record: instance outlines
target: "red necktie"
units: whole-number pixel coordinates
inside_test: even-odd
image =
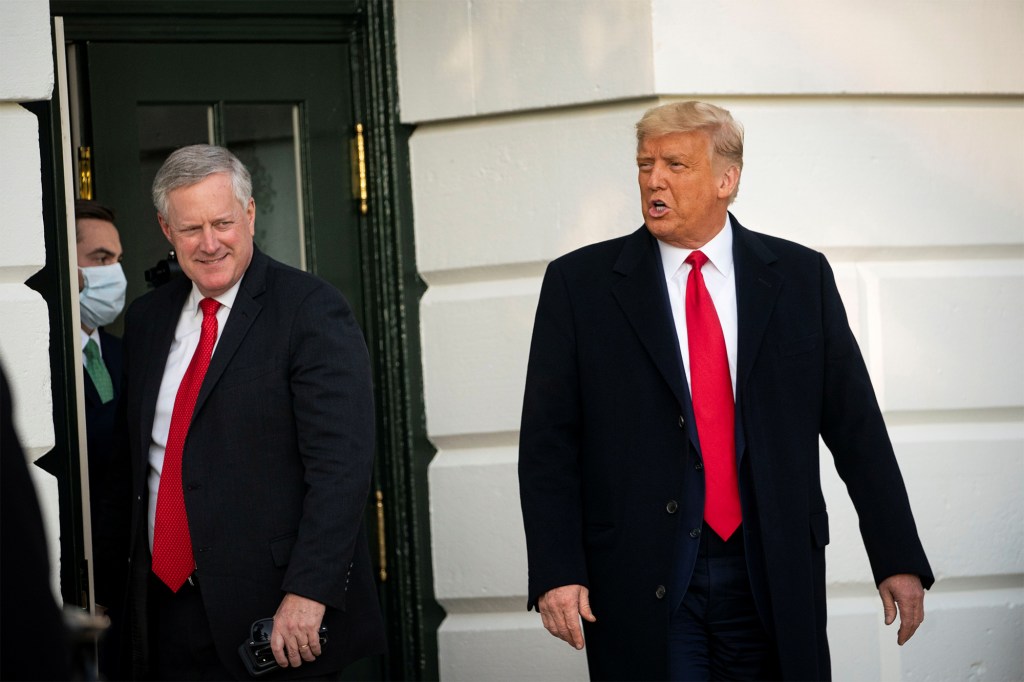
[[[204,315],[199,343],[179,386],[174,403],[159,485],[154,531],[152,571],[175,593],[195,569],[190,534],[183,495],[181,470],[183,449],[199,391],[209,364],[217,337],[218,325],[216,313],[220,305],[215,299],[205,298],[199,303]]]
[[[709,258],[700,251],[694,251],[685,259],[691,266],[685,297],[690,371],[691,395],[705,471],[705,521],[722,539],[727,540],[741,523],[742,517],[738,487],[735,446],[735,409],[728,361],[722,328],[712,299],[706,287],[701,270]]]

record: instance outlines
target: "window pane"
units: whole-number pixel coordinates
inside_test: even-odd
[[[302,181],[298,155],[298,107],[292,104],[225,104],[223,108],[223,143],[249,168],[253,181],[253,194],[256,205],[255,241],[259,248],[273,258],[305,270],[305,247],[301,187]]]
[[[138,206],[146,207],[141,214],[148,217],[139,225],[118,224],[125,249],[126,272],[130,273],[131,297],[144,292],[145,281],[142,272],[167,256],[170,246],[160,233],[151,196],[152,183],[158,170],[171,152],[183,146],[212,141],[213,111],[211,106],[204,104],[140,104],[137,108],[140,165],[139,169]],[[138,230],[141,235],[153,236],[137,238],[125,232]]]

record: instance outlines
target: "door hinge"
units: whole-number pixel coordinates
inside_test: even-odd
[[[368,191],[367,186],[364,129],[362,123],[357,123],[355,127],[355,135],[350,144],[352,172],[352,192],[353,198],[359,201],[360,215],[368,215]]]
[[[86,146],[78,147],[79,189],[79,198],[89,200],[93,199],[93,188],[91,158],[91,147]]]
[[[377,529],[379,556],[379,578],[382,583],[387,581],[387,559],[385,529],[385,524],[383,494],[381,490],[377,488],[376,493]]]

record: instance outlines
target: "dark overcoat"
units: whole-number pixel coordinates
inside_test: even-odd
[[[596,622],[583,624],[592,679],[665,679],[669,616],[687,588],[699,545],[704,488],[700,450],[657,244],[644,226],[630,235],[583,248],[553,261],[544,276],[531,347],[521,429],[519,474],[529,562],[529,608],[547,589],[570,584],[587,585]],[[934,581],[917,533],[903,482],[862,356],[850,329],[830,266],[822,254],[797,244],[746,230],[732,217],[738,320],[736,441],[748,567],[758,609],[776,642],[784,679],[817,680],[830,678],[825,602],[825,548],[829,541],[828,518],[819,478],[819,436],[823,438],[854,503],[876,584],[894,573],[919,574],[927,588]]]

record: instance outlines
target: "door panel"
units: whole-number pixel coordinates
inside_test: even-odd
[[[354,127],[349,46],[343,43],[321,44],[264,43],[258,44],[206,43],[173,44],[90,42],[86,47],[89,118],[88,142],[92,148],[94,198],[114,208],[122,241],[129,303],[148,289],[144,272],[166,257],[169,247],[158,226],[149,188],[158,169],[170,151],[191,143],[214,143],[230,148],[251,171],[256,209],[255,240],[258,247],[276,259],[317,274],[344,292],[364,330],[369,322],[365,316],[359,217],[350,190],[349,136]],[[362,661],[345,670],[345,679],[384,679],[387,663],[381,658]],[[368,511],[371,544],[378,542],[374,505]],[[381,601],[387,603],[386,583],[379,585]]]

